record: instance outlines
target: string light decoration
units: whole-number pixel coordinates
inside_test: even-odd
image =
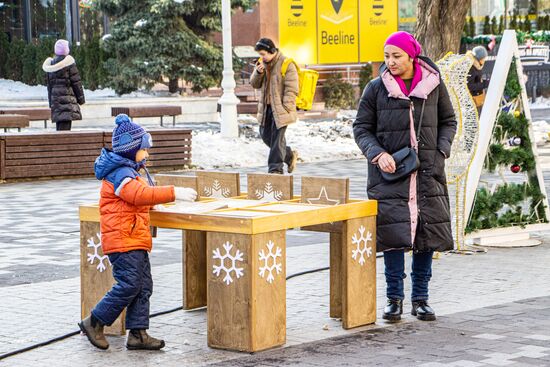
[[[457,251],[462,251],[466,249],[464,239],[466,220],[465,216],[466,184],[469,168],[474,156],[478,138],[478,114],[475,104],[467,86],[467,76],[474,61],[471,56],[450,53],[437,62],[440,69],[441,76],[448,90],[457,120],[457,132],[452,145],[451,155],[446,162],[447,183],[455,187],[455,194],[450,196],[450,201],[452,212],[453,235]]]

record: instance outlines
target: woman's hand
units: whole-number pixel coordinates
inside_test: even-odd
[[[381,170],[387,173],[394,173],[396,169],[395,162],[392,156],[388,153],[383,153],[379,158],[377,163]]]

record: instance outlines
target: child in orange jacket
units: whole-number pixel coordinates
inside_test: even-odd
[[[102,181],[100,200],[100,222],[103,253],[109,256],[114,277],[117,282],[92,311],[90,316],[80,322],[79,326],[93,345],[101,349],[108,349],[109,345],[104,335],[103,329],[105,325],[111,325],[126,307],[126,327],[130,330],[126,345],[128,349],[158,350],[164,347],[164,341],[149,336],[146,331],[149,327],[149,299],[152,293],[153,285],[148,254],[152,248],[149,211],[154,205],[171,202],[175,200],[194,201],[198,195],[193,189],[168,186],[155,187],[145,167],[148,151],[153,144],[151,135],[123,113],[116,117],[112,140],[113,150],[103,149],[94,166],[96,177]],[[138,172],[142,169],[146,172],[147,182]]]

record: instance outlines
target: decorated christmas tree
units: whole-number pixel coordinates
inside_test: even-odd
[[[114,19],[111,29],[111,33],[103,37],[103,46],[113,57],[107,60],[106,64],[109,75],[108,85],[114,88],[118,94],[131,92],[143,86],[150,87],[156,82],[168,81],[170,92],[176,92],[179,77],[191,84],[194,92],[218,85],[221,79],[223,66],[221,47],[209,39],[213,32],[221,30],[221,0],[190,1],[186,0],[145,0],[136,2],[132,0],[93,0],[93,7],[102,11]],[[232,7],[248,9],[256,0],[232,0]]]
[[[493,129],[492,137],[488,149],[483,168],[488,173],[498,173],[501,178],[500,182],[479,183],[469,223],[465,231],[470,232],[480,230],[516,226],[524,227],[531,224],[548,223],[546,212],[547,201],[537,173],[536,158],[533,149],[533,137],[530,131],[530,122],[527,117],[524,109],[526,105],[522,99],[525,98],[517,71],[516,59],[514,58],[509,69],[500,106]]]

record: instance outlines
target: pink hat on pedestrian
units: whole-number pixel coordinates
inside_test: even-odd
[[[68,40],[60,39],[55,43],[55,47],[54,50],[56,55],[61,56],[65,56],[69,55],[70,51],[69,44]]]
[[[406,53],[412,58],[416,59],[422,53],[422,48],[419,42],[410,33],[403,31],[399,31],[390,35],[387,39],[384,46],[388,45],[392,45],[397,47],[401,49]]]

